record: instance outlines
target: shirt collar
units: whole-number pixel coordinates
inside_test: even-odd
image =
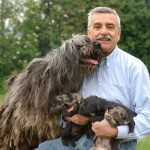
[[[101,65],[99,66],[103,66],[106,65],[108,68],[110,65],[112,60],[117,56],[118,52],[118,48],[117,44],[114,50],[113,50],[111,54],[110,54],[106,57],[101,60],[99,64]]]

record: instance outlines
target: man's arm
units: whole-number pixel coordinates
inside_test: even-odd
[[[135,122],[135,128],[134,132],[129,134],[129,129],[128,125],[118,126],[116,130],[111,127],[111,125],[109,128],[109,125],[106,120],[104,120],[101,122],[95,122],[92,126],[92,128],[96,135],[103,137],[115,137],[118,139],[130,140],[135,139],[139,139],[146,135],[150,133],[150,77],[148,72],[147,69],[144,64],[142,66],[136,67],[132,70],[132,76],[130,75],[132,77],[131,82],[131,103],[133,103],[135,111],[137,114],[137,116],[133,118]]]
[[[89,118],[79,115],[81,114],[77,114],[71,117],[65,117],[65,120],[69,121],[67,122],[72,122],[78,125],[85,125],[89,122]]]
[[[81,116],[80,114],[76,114],[71,117],[64,117],[65,120],[69,122],[72,122],[78,125],[85,125],[89,122],[89,118],[87,117]],[[74,106],[73,106],[66,111],[72,111]]]

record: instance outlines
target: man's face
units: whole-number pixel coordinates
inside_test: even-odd
[[[88,29],[88,36],[89,36],[91,40],[99,42],[101,45],[102,51],[104,56],[106,56],[110,54],[113,50],[120,39],[120,34],[121,34],[119,29],[117,25],[117,18],[114,14],[106,13],[94,13],[91,18],[90,27]],[[106,39],[102,38],[103,39],[96,39],[100,36],[106,36],[106,35],[112,38],[108,39],[110,40]]]

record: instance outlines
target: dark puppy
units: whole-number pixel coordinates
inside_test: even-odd
[[[107,109],[108,109],[108,110],[113,108],[117,106],[119,106],[123,108],[127,111],[128,117],[129,133],[133,132],[135,124],[133,118],[134,117],[136,116],[135,112],[134,112],[128,108],[124,106],[121,104],[116,103],[114,102],[108,101],[104,99],[100,98],[96,96],[91,96],[81,101],[79,106],[78,113],[84,116],[88,116],[92,118],[90,118],[91,122],[93,122],[104,119],[104,114]],[[123,118],[123,120],[128,120],[125,118]]]
[[[109,116],[106,116],[106,118],[112,126],[116,127],[117,125],[128,124],[129,126],[129,132],[133,132],[135,124],[133,118],[135,115],[135,113],[126,107],[120,104],[113,102],[111,102],[101,98],[99,98],[96,96],[91,96],[89,97],[81,100],[80,103],[77,104],[71,112],[64,112],[65,116],[70,116],[70,117],[77,113],[90,118],[90,121],[88,125],[82,126],[75,125],[72,123],[68,123],[64,131],[63,135],[65,135],[66,136],[62,136],[62,140],[65,145],[70,144],[74,145],[75,139],[71,137],[81,137],[84,134],[88,135],[86,136],[88,137],[93,133],[91,129],[91,124],[90,122],[100,121],[104,119],[104,114],[108,108],[108,110]],[[111,145],[115,145],[116,148],[116,142],[113,142],[116,140],[109,142]],[[69,130],[73,132],[66,132],[67,128],[72,128]],[[75,127],[77,133],[73,133]],[[81,133],[81,128],[83,129]],[[77,132],[78,130],[79,128],[79,132]],[[76,138],[77,141],[78,138]]]
[[[75,144],[75,141],[79,139],[83,134],[87,134],[86,135],[89,139],[90,135],[92,135],[93,134],[94,136],[94,132],[91,129],[91,125],[90,121],[87,125],[78,125],[74,123],[70,122],[68,122],[65,127],[66,128],[63,128],[61,137],[62,141],[63,144],[65,145],[69,145],[69,144],[73,146],[74,148]],[[63,117],[67,117],[65,116],[71,117],[76,114],[78,114],[79,109],[80,105],[80,102],[84,99],[82,98],[81,97],[80,101],[77,102],[74,106],[73,110],[69,112],[67,111],[68,107],[64,107],[63,111],[62,113]]]

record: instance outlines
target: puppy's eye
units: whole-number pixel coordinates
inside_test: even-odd
[[[90,116],[95,116],[95,113],[90,113]]]
[[[126,121],[130,120],[127,118],[129,117],[124,116],[123,120],[124,119]]]

